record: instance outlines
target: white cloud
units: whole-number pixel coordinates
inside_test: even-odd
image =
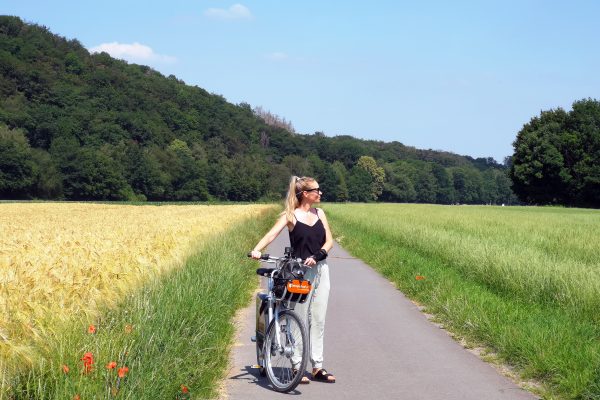
[[[252,19],[253,15],[248,8],[241,4],[238,3],[233,5],[227,9],[215,8],[210,8],[205,11],[204,15],[211,18],[220,19],[230,20],[237,19]]]
[[[155,61],[167,63],[172,63],[178,60],[174,57],[155,53],[151,47],[135,42],[131,44],[127,44],[115,42],[110,43],[104,43],[89,49],[91,53],[107,52],[109,54],[113,57],[137,63],[142,62],[151,62]]]

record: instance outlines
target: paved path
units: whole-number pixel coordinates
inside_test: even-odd
[[[324,365],[338,379],[335,384],[315,382],[297,387],[296,391],[286,395],[271,390],[267,379],[259,376],[258,371],[249,367],[256,363],[255,344],[249,340],[254,334],[254,302],[243,312],[232,357],[232,362],[223,397],[230,400],[279,399],[292,395],[302,395],[302,400],[319,399],[348,400],[357,399],[496,400],[531,400],[536,398],[499,374],[494,368],[467,351],[444,332],[427,320],[414,304],[384,278],[360,260],[352,258],[347,252],[336,244],[329,259],[331,287],[325,334]],[[269,253],[279,256],[290,242],[285,229],[269,248]]]

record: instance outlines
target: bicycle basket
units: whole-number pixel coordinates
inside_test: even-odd
[[[305,302],[309,295],[312,287],[311,282],[303,279],[306,268],[295,260],[287,260],[278,272],[274,278],[274,286],[273,290],[277,299],[281,300],[301,303]]]
[[[274,289],[275,294],[278,300],[289,301],[291,302],[304,303],[307,299],[309,295],[312,288],[310,281],[306,280],[282,280],[282,282],[277,284]]]

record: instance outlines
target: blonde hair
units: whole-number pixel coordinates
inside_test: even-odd
[[[286,217],[288,222],[293,222],[294,216],[294,210],[300,206],[301,202],[302,191],[306,190],[309,186],[308,184],[315,181],[315,179],[311,177],[302,177],[292,176],[290,181],[286,198],[285,203],[285,211]]]

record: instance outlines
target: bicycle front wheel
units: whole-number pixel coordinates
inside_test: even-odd
[[[264,357],[267,376],[275,391],[282,392],[288,392],[296,388],[300,381],[304,373],[306,367],[308,356],[308,338],[304,324],[297,314],[290,310],[285,310],[279,314],[279,340],[277,340],[277,331],[274,319],[271,323],[267,331],[267,335],[264,346]]]

